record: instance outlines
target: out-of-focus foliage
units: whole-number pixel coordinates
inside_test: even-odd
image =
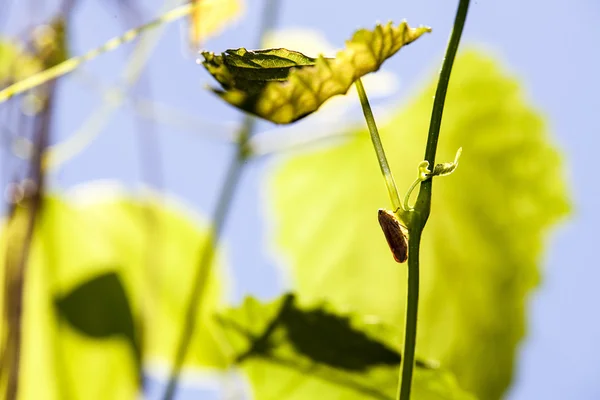
[[[44,68],[49,68],[58,65],[68,58],[67,40],[66,23],[63,17],[56,17],[50,24],[38,26],[33,32],[33,45],[36,50],[37,57],[42,60],[44,64]]]
[[[191,4],[184,4],[165,13],[157,19],[127,31],[121,36],[110,39],[98,48],[93,49],[82,55],[67,59],[65,27],[65,21],[61,18],[55,19],[51,26],[46,26],[37,32],[42,34],[34,39],[34,44],[40,50],[50,50],[50,52],[44,52],[40,54],[44,59],[46,69],[38,73],[16,82],[8,87],[0,90],[0,104],[16,95],[35,88],[43,84],[67,74],[78,68],[83,64],[105,53],[116,49],[126,43],[130,42],[145,32],[190,14],[195,7]],[[219,26],[222,21],[214,19],[210,22],[215,27]],[[217,14],[216,18],[226,18],[229,14],[225,13]],[[52,32],[45,28],[51,28]]]
[[[146,362],[172,360],[181,331],[190,288],[188,283],[196,275],[197,256],[206,236],[192,221],[190,215],[156,199],[138,200],[122,195],[108,195],[88,187],[85,197],[94,201],[64,201],[50,195],[44,199],[29,257],[23,325],[23,339],[20,399],[107,399],[136,398],[138,391],[138,353],[141,348]],[[221,298],[216,272],[211,278],[198,320],[203,329],[197,331],[188,350],[187,365],[222,368],[227,363],[212,315]],[[5,224],[0,235],[1,251],[5,254],[7,237],[21,238],[27,209],[19,206],[8,232]],[[0,279],[4,279],[4,266],[0,271]]]
[[[68,55],[65,31],[65,21],[61,18],[56,18],[51,24],[38,26],[32,33],[32,52],[25,51],[24,45],[14,40],[0,38],[0,90],[15,82],[18,82],[32,76],[65,60]],[[42,87],[37,87],[26,95],[22,110],[27,114],[33,115],[39,112],[45,106],[46,94]]]
[[[451,78],[438,150],[439,159],[450,159],[460,146],[464,148],[460,169],[450,177],[435,178],[432,213],[423,236],[421,262],[421,291],[417,351],[420,356],[441,361],[441,366],[455,374],[461,387],[484,399],[499,399],[511,380],[516,348],[524,333],[526,299],[539,280],[538,264],[549,228],[568,211],[568,207],[559,153],[551,142],[539,114],[528,104],[516,79],[507,75],[489,56],[467,51],[458,57]],[[274,222],[273,235],[302,301],[316,301],[325,298],[336,308],[355,311],[360,315],[375,315],[393,326],[402,325],[406,293],[406,269],[393,261],[377,222],[377,209],[386,206],[389,201],[367,130],[359,129],[342,145],[293,156],[275,170],[271,187]],[[426,90],[381,127],[381,135],[399,188],[407,188],[416,175],[416,169],[423,156],[435,84],[429,84]]]
[[[12,82],[23,79],[38,72],[42,69],[42,64],[40,60],[33,55],[28,53],[17,43],[6,38],[0,38],[0,87],[3,87]]]
[[[34,54],[27,51],[21,43],[7,38],[0,38],[0,89],[6,87],[15,82],[36,74],[44,69],[44,62]],[[30,95],[25,103],[25,110],[30,114],[34,114],[41,109],[42,103],[39,99],[41,94],[39,89]]]
[[[190,17],[190,27],[189,31],[190,41],[194,48],[200,47],[203,41],[214,35],[219,33],[228,25],[238,19],[244,10],[244,2],[241,0],[191,0],[192,3],[197,3]]]
[[[62,18],[58,18],[48,25],[41,25],[34,30],[32,36],[32,45],[34,52],[29,52],[25,49],[24,45],[12,39],[0,37],[0,87],[3,87],[10,83],[24,79],[39,72],[45,68],[51,67],[65,60],[68,56],[65,28],[65,23]]]
[[[404,46],[411,43],[431,29],[424,27],[410,28],[405,21],[394,27],[391,22],[386,25],[378,25],[372,30],[362,29],[357,31],[335,58],[328,59],[321,56],[315,59],[307,57],[300,53],[284,49],[272,49],[253,52],[243,49],[229,50],[219,55],[208,52],[202,52],[205,59],[203,64],[225,90],[213,89],[216,94],[234,106],[275,123],[284,124],[296,121],[314,112],[326,101],[333,96],[346,93],[352,84],[362,76],[379,69],[385,60],[392,56]]]
[[[127,340],[136,361],[138,373],[141,378],[141,353],[140,344],[136,333],[134,317],[125,289],[119,277],[116,272],[112,271],[94,277],[78,286],[73,291],[56,299],[56,305],[61,315],[71,326],[85,335],[94,338],[100,338],[121,337]]]
[[[332,399],[395,399],[400,361],[400,355],[396,349],[401,340],[390,328],[376,322],[341,314],[326,304],[308,307],[297,302],[294,295],[289,294],[271,303],[263,304],[252,298],[248,298],[241,307],[220,316],[219,320],[238,354],[236,361],[250,378],[255,399],[279,399],[300,400],[321,398]],[[427,400],[471,400],[475,398],[459,388],[451,374],[419,361],[416,366],[413,393],[414,399]]]

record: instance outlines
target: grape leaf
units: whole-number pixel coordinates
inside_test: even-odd
[[[241,48],[227,50],[221,55],[215,55],[209,52],[202,52],[205,59],[203,64],[218,82],[227,90],[238,89],[252,95],[260,95],[267,83],[275,81],[287,81],[289,75],[292,68],[298,68],[315,65],[316,59],[305,56],[301,53],[284,49],[270,49],[250,51]]]
[[[549,227],[569,211],[560,156],[545,129],[541,117],[525,100],[517,80],[509,76],[490,57],[471,51],[458,56],[451,78],[438,150],[439,160],[451,160],[459,146],[464,148],[460,167],[451,177],[435,178],[431,217],[423,235],[421,254],[421,290],[417,353],[424,357],[438,360],[457,377],[460,386],[481,398],[499,399],[511,381],[516,348],[524,334],[526,299],[539,280],[538,266]],[[377,208],[388,206],[389,200],[367,130],[359,129],[344,144],[292,155],[276,168],[270,185],[275,225],[272,234],[296,285],[299,297],[305,301],[315,301],[325,296],[336,308],[348,309],[363,315],[376,315],[392,326],[403,324],[406,292],[406,270],[393,261],[377,221]],[[381,136],[399,188],[407,188],[416,176],[425,145],[435,84],[431,85],[381,128]]]
[[[314,112],[326,101],[333,96],[346,93],[354,81],[367,74],[378,70],[386,59],[392,56],[404,46],[411,43],[431,29],[426,27],[410,28],[405,21],[394,27],[391,22],[386,25],[377,25],[373,31],[364,29],[357,31],[335,58],[329,59],[322,56],[314,59],[297,52],[284,49],[274,49],[251,51],[244,49],[228,50],[220,55],[208,52],[202,52],[205,59],[203,64],[225,90],[211,89],[226,101],[236,107],[278,124],[287,124],[298,120]]]
[[[55,196],[45,197],[29,257],[26,286],[20,395],[24,398],[60,399],[65,398],[103,399],[108,398],[136,398],[139,393],[139,366],[132,348],[138,340],[145,365],[170,362],[173,358],[185,315],[191,280],[196,272],[198,250],[206,238],[206,230],[200,230],[180,208],[157,200],[140,201],[119,192],[109,191],[91,185],[79,190],[83,195],[67,202]],[[219,274],[215,273],[208,284],[204,307],[198,314],[199,323],[204,329],[197,331],[188,350],[186,366],[225,368],[228,362],[216,333],[218,328],[212,318],[213,311],[221,302]],[[6,237],[13,237],[23,230],[25,210],[20,207],[9,228],[0,229],[0,248],[7,249]],[[86,319],[76,318],[75,301],[86,311],[96,310],[95,326]],[[111,291],[103,298],[96,294],[100,286]],[[112,322],[104,314],[109,306],[114,308]],[[59,318],[55,310],[56,299],[65,318]],[[0,268],[0,279],[4,279],[4,268]],[[90,296],[98,297],[95,304]],[[132,332],[134,320],[136,333]]]
[[[401,356],[395,348],[400,339],[391,329],[373,321],[368,322],[350,315],[342,315],[326,304],[310,306],[299,304],[294,294],[287,294],[270,303],[262,304],[252,298],[247,298],[241,307],[229,311],[217,317],[238,354],[235,361],[249,376],[252,383],[254,396],[257,400],[274,398],[297,399],[328,398],[359,399],[395,399]],[[452,376],[427,362],[417,361],[415,376],[414,398],[425,400],[430,399],[455,399],[474,400],[472,396],[461,390]]]

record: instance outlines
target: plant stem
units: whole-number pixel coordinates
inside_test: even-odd
[[[363,111],[365,117],[372,141],[386,185],[394,210],[402,209],[402,205],[395,182],[393,175],[389,166],[372,111],[363,85],[361,79],[357,79],[355,83]]]
[[[252,117],[246,114],[239,132],[235,156],[230,163],[226,177],[218,197],[211,230],[201,251],[197,274],[194,280],[186,311],[184,325],[163,399],[170,400],[174,398],[178,382],[188,348],[195,329],[198,310],[202,310],[202,302],[204,298],[205,288],[210,276],[212,262],[219,239],[246,162],[251,155],[249,151],[249,141],[254,131],[256,120]],[[279,9],[279,0],[265,0],[262,22],[259,31],[259,43],[263,40],[265,33],[272,29],[276,21]]]
[[[398,386],[398,399],[406,400],[410,399],[410,395],[415,356],[417,328],[418,307],[420,274],[419,273],[419,265],[420,243],[423,225],[420,220],[418,215],[414,215],[409,226],[408,275],[407,304],[406,308],[405,327],[404,349],[402,355],[401,381]]]
[[[421,236],[430,213],[431,205],[432,183],[433,179],[428,179],[422,182],[409,227],[408,291],[407,296],[407,308],[405,326],[405,339],[399,388],[397,399],[402,400],[409,400],[410,398],[416,341],[418,308],[419,284],[419,252]],[[425,159],[433,169],[435,158],[447,90],[453,64],[466,19],[470,0],[460,0],[455,19],[453,30],[450,37],[440,73],[433,106],[425,154]]]
[[[7,369],[7,379],[5,399],[10,400],[17,399],[19,393],[21,368],[23,349],[23,316],[25,309],[25,295],[26,281],[30,255],[35,233],[36,226],[39,222],[44,202],[45,175],[41,165],[42,154],[48,145],[55,100],[55,82],[49,86],[48,96],[42,111],[34,121],[34,145],[35,152],[29,165],[30,171],[28,175],[33,183],[33,191],[23,203],[26,204],[26,227],[23,235],[17,235],[13,240],[17,239],[18,243],[9,243],[5,257],[6,291],[5,302],[8,330],[7,338],[5,343],[6,347],[2,352],[3,356],[7,358],[7,366],[1,365]],[[16,214],[22,211],[17,210],[18,205],[13,204],[10,219],[20,218]],[[11,244],[19,251],[11,252]]]
[[[447,90],[454,61],[459,44],[466,19],[470,0],[460,0],[455,19],[453,30],[450,37],[440,73],[438,84],[435,95],[430,122],[429,133],[426,147],[425,160],[429,162],[432,169],[434,166],[438,140]]]
[[[181,371],[196,325],[198,310],[202,310],[202,303],[204,299],[205,288],[210,278],[211,267],[217,245],[237,187],[248,155],[245,149],[249,138],[253,130],[255,120],[251,117],[246,116],[241,131],[236,154],[230,165],[224,182],[218,197],[211,230],[204,245],[201,249],[200,258],[197,274],[194,280],[186,311],[184,325],[163,399],[170,400],[174,397]]]

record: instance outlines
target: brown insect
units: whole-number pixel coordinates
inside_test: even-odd
[[[405,233],[405,228],[400,223],[393,213],[384,209],[378,209],[378,219],[387,241],[394,258],[399,263],[403,263],[407,261],[408,257],[408,246],[407,237]]]

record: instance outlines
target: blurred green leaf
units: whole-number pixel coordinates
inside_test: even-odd
[[[42,62],[33,55],[28,53],[24,50],[23,45],[15,41],[5,38],[0,37],[0,87],[3,87],[11,83],[25,78],[42,70]]]
[[[36,51],[36,55],[44,63],[44,69],[51,68],[65,61],[69,57],[68,52],[68,45],[66,28],[67,28],[65,19],[61,16],[53,18],[50,24],[41,25],[35,28],[33,32],[32,44]]]
[[[298,304],[294,295],[289,294],[270,303],[263,304],[249,297],[240,308],[232,310],[218,318],[238,353],[237,362],[250,378],[255,399],[313,399],[318,398],[337,399],[395,399],[400,359],[400,355],[391,341],[400,343],[400,339],[388,328],[373,321],[368,322],[350,315],[341,315],[328,305],[324,304],[309,307]],[[459,399],[470,400],[475,399],[460,389],[451,375],[422,362],[416,362],[414,397],[418,399]]]
[[[354,81],[367,74],[378,70],[386,59],[392,56],[404,46],[411,43],[431,29],[426,27],[410,28],[405,21],[394,27],[391,22],[386,25],[377,25],[373,31],[364,29],[358,30],[346,44],[346,48],[338,53],[336,58],[328,59],[321,56],[315,59],[294,51],[283,49],[274,49],[251,51],[245,49],[229,50],[219,55],[208,52],[202,52],[205,59],[203,64],[225,90],[212,89],[223,99],[234,106],[278,124],[287,124],[300,119],[314,112],[326,101],[333,96],[346,93]]]
[[[134,339],[134,324],[132,312],[124,288],[115,272],[106,272],[83,283],[64,296],[57,298],[56,305],[60,312],[72,326],[84,334],[96,338],[104,338],[117,335],[121,335]]]
[[[465,52],[457,58],[448,93],[438,151],[439,159],[452,159],[457,148],[464,147],[460,170],[448,177],[435,178],[432,213],[423,235],[421,262],[421,290],[417,353],[423,357],[440,360],[442,366],[455,374],[460,385],[483,399],[499,399],[511,381],[516,348],[524,334],[526,299],[539,280],[538,266],[549,228],[569,211],[560,156],[545,129],[541,117],[525,100],[517,80],[507,75],[493,59],[476,52]],[[379,317],[388,324],[398,326],[403,324],[406,292],[406,270],[392,260],[377,221],[377,208],[388,207],[389,201],[367,130],[362,128],[351,134],[345,144],[291,156],[275,169],[271,187],[275,225],[273,235],[297,287],[299,298],[306,302],[325,298],[336,308]],[[425,146],[434,88],[432,84],[389,121],[381,123],[381,136],[399,187],[407,188],[413,180]]]
[[[68,58],[67,41],[65,30],[65,22],[63,18],[57,17],[51,23],[38,26],[33,30],[31,43],[26,45],[16,41],[0,37],[0,91],[14,82],[19,82],[35,75],[46,69],[54,66]],[[22,109],[27,115],[34,115],[41,111],[45,106],[47,95],[45,87],[35,87],[23,98]]]
[[[191,0],[196,5],[190,16],[189,40],[194,48],[199,48],[203,42],[209,38],[218,35],[226,27],[230,25],[240,17],[245,11],[244,1],[240,0]]]
[[[138,396],[138,362],[132,354],[130,340],[123,340],[123,335],[136,338],[142,352],[144,366],[166,365],[172,360],[183,323],[191,280],[196,272],[198,251],[206,238],[206,230],[198,228],[191,213],[173,203],[151,197],[141,200],[98,185],[90,185],[78,190],[77,197],[68,202],[55,196],[45,197],[30,253],[24,313],[21,399],[130,399]],[[186,366],[217,368],[226,368],[229,359],[224,352],[216,324],[211,316],[221,303],[220,273],[216,272],[210,277],[203,309],[198,311],[198,324],[204,328],[197,331],[188,350]],[[8,231],[0,230],[0,247],[6,249],[5,238],[20,230],[26,218],[17,218]],[[68,324],[61,321],[55,310],[56,297]],[[143,322],[134,335],[131,321]],[[20,206],[18,215],[25,214]],[[85,312],[94,313],[85,318]]]
[[[56,298],[56,305],[61,315],[67,320],[70,325],[82,333],[93,338],[103,339],[113,336],[122,336],[129,344],[138,365],[138,372],[141,377],[141,353],[139,344],[136,336],[134,318],[125,289],[116,272],[106,272],[91,279],[81,284],[65,295]]]

